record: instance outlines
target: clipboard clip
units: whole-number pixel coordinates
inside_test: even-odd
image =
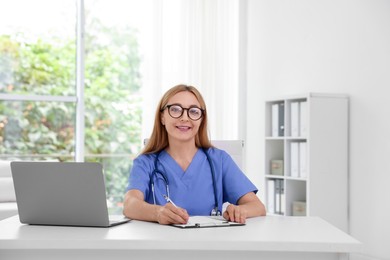
[[[196,223],[195,222],[194,227],[199,228],[205,227],[216,226],[228,226],[230,225],[228,221],[222,221],[218,223],[213,222],[207,223]]]

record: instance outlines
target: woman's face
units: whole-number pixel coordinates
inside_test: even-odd
[[[202,119],[197,120],[193,120],[188,117],[188,112],[187,108],[200,108],[200,104],[196,98],[195,95],[188,91],[183,91],[176,94],[171,98],[168,101],[167,105],[178,105],[184,108],[183,115],[177,118],[173,118],[169,113],[167,107],[163,112],[161,116],[161,122],[165,127],[167,131],[169,140],[172,141],[174,140],[179,141],[188,141],[195,140],[195,136],[197,135]],[[171,107],[171,114],[174,115],[178,113],[175,107]],[[191,110],[190,113],[194,119],[195,111]]]

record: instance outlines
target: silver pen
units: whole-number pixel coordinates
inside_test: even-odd
[[[167,202],[172,204],[174,207],[178,208],[178,207],[168,196],[164,195],[163,195]]]

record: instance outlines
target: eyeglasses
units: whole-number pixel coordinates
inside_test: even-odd
[[[167,105],[163,110],[162,108],[161,112],[165,110],[166,107],[168,110],[168,112],[171,117],[176,119],[181,117],[183,114],[185,109],[186,111],[187,109],[187,115],[190,119],[194,121],[198,120],[203,116],[204,110],[200,108],[196,107],[184,108],[181,106],[177,104],[170,104],[172,105]]]

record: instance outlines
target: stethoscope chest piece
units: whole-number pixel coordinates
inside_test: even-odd
[[[215,207],[216,208],[213,208],[210,214],[212,216],[221,216],[222,215],[220,210],[219,209]]]

